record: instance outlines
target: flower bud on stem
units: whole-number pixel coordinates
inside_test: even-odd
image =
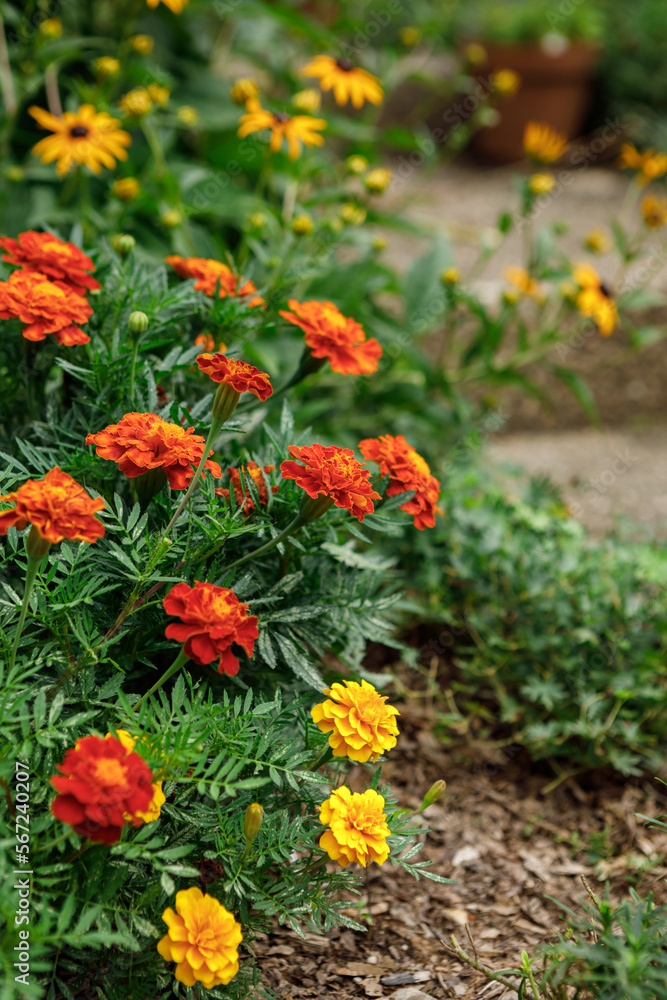
[[[244,819],[244,833],[246,844],[244,852],[241,859],[241,864],[245,861],[249,853],[252,844],[260,830],[263,818],[264,808],[258,803],[251,803],[247,808]]]

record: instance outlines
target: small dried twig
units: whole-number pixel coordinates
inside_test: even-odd
[[[468,922],[465,925],[465,930],[476,960],[479,961],[478,957],[475,944],[470,931]]]
[[[500,982],[514,990],[517,988],[515,983],[476,960],[466,953],[464,949],[459,944],[454,933],[449,937],[454,951],[463,962],[472,968],[482,973],[492,980]]]

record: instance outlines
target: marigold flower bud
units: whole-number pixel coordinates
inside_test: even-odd
[[[518,73],[510,69],[500,69],[492,74],[491,82],[497,94],[509,96],[515,93],[521,87],[521,78]]]
[[[364,156],[357,154],[349,155],[345,162],[348,170],[350,173],[359,175],[364,173],[369,168],[368,160]]]
[[[56,17],[43,20],[39,26],[40,33],[46,37],[53,38],[60,38],[63,34],[63,27],[61,19]]]
[[[422,804],[419,810],[421,812],[440,799],[445,794],[446,788],[446,782],[443,778],[434,783],[424,797]]]
[[[480,43],[472,42],[465,47],[464,51],[464,55],[467,62],[473,65],[479,65],[485,62],[487,58],[487,51]]]
[[[135,118],[139,118],[147,114],[152,110],[153,104],[150,93],[146,87],[136,87],[125,94],[118,102],[119,107],[125,116]]]
[[[373,239],[372,246],[375,251],[380,252],[387,248],[387,241],[384,237],[378,236]]]
[[[528,181],[528,186],[531,193],[538,194],[547,194],[551,192],[555,185],[555,179],[552,174],[544,173],[536,173],[531,175]]]
[[[180,122],[189,127],[193,127],[197,125],[199,121],[199,113],[196,108],[188,105],[183,105],[177,109],[177,116]]]
[[[112,184],[112,194],[120,200],[124,202],[128,202],[132,201],[137,197],[141,190],[139,182],[135,177],[125,177],[119,178]]]
[[[143,311],[135,311],[131,313],[128,322],[128,326],[131,333],[135,335],[141,335],[148,329],[149,321],[148,317]]]
[[[6,168],[4,175],[7,180],[14,183],[21,183],[25,178],[25,172],[19,165],[13,165]]]
[[[121,65],[118,59],[108,56],[102,56],[95,60],[93,65],[97,76],[102,80],[110,79],[116,76],[120,71]]]
[[[257,99],[260,93],[258,85],[254,79],[250,78],[240,78],[235,83],[231,89],[230,94],[232,101],[239,106],[243,106],[250,100]]]
[[[413,26],[407,26],[400,29],[399,34],[399,38],[402,44],[408,47],[416,45],[421,40],[422,34],[420,30]]]
[[[176,209],[167,209],[161,216],[161,222],[168,228],[176,228],[182,223],[183,219],[182,214]]]
[[[319,111],[321,104],[321,95],[319,91],[313,88],[309,88],[298,92],[292,96],[292,105],[298,110],[306,114],[314,114]]]
[[[262,805],[257,803],[251,803],[248,807],[245,813],[244,822],[244,834],[248,848],[258,835],[263,819],[264,809]]]
[[[364,179],[364,184],[367,190],[371,193],[381,193],[385,191],[391,182],[392,174],[391,170],[387,168],[375,168],[368,173]]]
[[[609,251],[611,247],[611,242],[607,234],[603,229],[598,228],[592,230],[586,235],[584,243],[585,248],[594,253],[605,253]]]
[[[128,256],[134,248],[136,243],[135,238],[129,234],[117,234],[112,238],[111,243],[113,249],[123,257]]]
[[[366,212],[363,208],[352,203],[347,203],[340,207],[339,216],[345,223],[353,225],[362,225],[366,217]]]
[[[296,216],[292,221],[291,228],[296,235],[302,236],[312,234],[314,227],[313,221],[309,215],[305,214],[301,214]]]
[[[458,268],[454,266],[443,269],[441,276],[441,282],[445,285],[455,285],[460,279],[460,272]]]
[[[257,229],[261,229],[265,226],[267,219],[263,213],[259,212],[254,212],[249,215],[247,219],[247,224],[252,228]]]
[[[147,55],[152,52],[154,45],[154,40],[151,35],[143,34],[138,34],[130,37],[130,45],[136,52],[143,55]]]
[[[147,88],[148,93],[152,101],[159,107],[165,106],[168,103],[170,95],[170,91],[168,87],[160,85],[156,83],[150,83]]]

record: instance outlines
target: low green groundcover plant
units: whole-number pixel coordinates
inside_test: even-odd
[[[591,542],[548,484],[536,481],[512,491],[491,481],[483,463],[452,464],[447,479],[447,515],[429,537],[416,533],[407,558],[413,558],[416,577],[430,595],[431,616],[443,624],[442,632],[419,652],[426,665],[435,654],[455,663],[457,680],[452,684],[460,711],[469,718],[479,716],[488,733],[501,725],[512,741],[526,745],[534,758],[552,760],[558,774],[609,765],[624,774],[636,774],[661,761],[664,750],[664,720],[667,703],[665,585],[667,581],[667,562],[659,545],[622,543],[614,539]],[[442,717],[445,726],[462,720],[448,714]]]

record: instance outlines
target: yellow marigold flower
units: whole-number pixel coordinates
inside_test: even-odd
[[[234,917],[214,896],[203,894],[197,886],[176,893],[175,910],[167,906],[161,917],[168,927],[168,933],[158,942],[157,951],[167,961],[177,963],[175,975],[176,980],[192,988],[198,981],[206,988],[228,984],[239,970],[238,948],[242,940],[241,926]]]
[[[525,156],[538,163],[550,163],[559,159],[567,148],[568,143],[566,137],[545,123],[531,121],[525,126],[523,143]]]
[[[312,234],[314,227],[312,218],[306,214],[296,215],[292,221],[291,228],[294,233],[299,236]]]
[[[553,189],[555,185],[555,179],[552,174],[542,173],[536,173],[531,175],[528,181],[529,190],[534,194],[549,194]]]
[[[326,55],[318,55],[300,71],[300,75],[319,79],[321,89],[325,91],[332,90],[336,103],[341,106],[350,100],[355,108],[360,109],[366,100],[377,106],[382,103],[383,91],[379,81],[375,76],[356,66],[347,58],[336,59]]]
[[[331,732],[329,743],[336,757],[347,757],[358,762],[374,761],[395,746],[399,732],[395,719],[400,713],[395,707],[385,704],[387,697],[380,695],[374,686],[364,680],[360,683],[345,680],[344,684],[336,683],[323,691],[330,699],[312,707],[311,716],[322,733]]]
[[[400,29],[399,36],[401,43],[407,47],[412,47],[420,42],[422,35],[421,31],[417,28],[412,26],[407,26]]]
[[[623,169],[633,169],[638,171],[638,180],[640,184],[645,185],[651,181],[667,173],[667,154],[658,152],[651,148],[641,154],[630,142],[622,145],[619,160],[619,166]]]
[[[382,866],[391,852],[385,840],[391,835],[384,812],[385,799],[371,788],[362,793],[353,793],[344,785],[333,791],[329,799],[320,805],[320,821],[330,828],[319,839],[319,846],[344,869],[353,861],[365,867],[373,860]]]
[[[63,27],[61,19],[57,17],[53,17],[42,21],[39,26],[39,32],[46,37],[55,38],[60,38],[63,34]]]
[[[580,288],[576,298],[576,305],[581,315],[592,318],[598,327],[600,334],[606,337],[611,335],[615,327],[618,316],[617,308],[609,290],[603,283],[594,268],[589,263],[583,263],[576,266],[573,272],[573,281]]]
[[[313,114],[319,111],[321,106],[321,95],[319,91],[315,89],[309,88],[298,92],[293,95],[291,103],[298,110],[307,114]]]
[[[667,200],[664,198],[660,198],[652,194],[647,194],[643,199],[641,205],[642,214],[645,225],[650,229],[659,229],[667,223]]]
[[[509,69],[500,69],[493,73],[491,79],[492,86],[496,93],[505,96],[513,95],[521,86],[521,76],[513,70]]]
[[[119,60],[113,57],[107,56],[102,56],[95,60],[93,65],[98,78],[103,80],[115,77],[120,71],[121,65]]]
[[[177,116],[179,120],[188,127],[195,127],[199,121],[199,112],[194,107],[187,105],[182,105],[177,110]]]
[[[163,2],[173,13],[180,14],[187,5],[190,0],[146,0],[149,7],[154,9],[158,6],[159,2]]]
[[[467,62],[473,65],[482,65],[487,59],[487,51],[480,43],[473,42],[465,46],[464,52],[464,56]]]
[[[165,802],[166,798],[162,790],[163,781],[161,780],[152,783],[153,797],[145,811],[137,811],[133,814],[123,813],[123,818],[128,822],[135,821],[134,825],[140,825],[155,821],[159,818],[162,806]],[[116,736],[128,754],[134,752],[137,741],[130,733],[121,729],[117,729]],[[113,739],[112,733],[107,733],[106,738]]]
[[[345,162],[349,172],[356,175],[361,175],[368,169],[369,165],[368,160],[363,156],[359,154],[353,154],[348,156]]]
[[[161,214],[161,222],[168,228],[174,228],[180,225],[183,220],[182,214],[176,209],[168,209]]]
[[[459,282],[460,278],[460,273],[459,268],[452,266],[443,270],[441,274],[441,280],[444,285],[453,285]]]
[[[152,109],[153,103],[148,89],[144,87],[136,87],[125,94],[118,102],[119,107],[124,115],[128,117],[137,118],[149,113]]]
[[[146,88],[151,99],[157,107],[164,107],[168,103],[170,96],[170,91],[168,87],[160,85],[156,83],[152,83]]]
[[[611,241],[608,235],[603,229],[598,228],[590,231],[586,236],[584,242],[584,247],[594,253],[607,253],[611,248]]]
[[[263,109],[257,101],[255,106],[240,118],[239,137],[243,138],[255,132],[271,129],[270,150],[274,153],[279,152],[284,139],[287,143],[289,159],[297,160],[301,150],[301,143],[307,146],[323,145],[325,139],[317,132],[327,127],[326,120],[303,115],[291,116],[283,112],[273,112]]]
[[[375,168],[368,173],[364,179],[364,184],[367,190],[372,193],[381,193],[385,191],[391,182],[392,172],[389,168]]]
[[[115,197],[124,202],[132,202],[139,194],[141,189],[138,180],[133,177],[126,177],[124,178],[119,178],[112,184],[112,192]]]
[[[235,83],[231,89],[230,94],[233,102],[241,107],[249,101],[258,99],[260,91],[258,85],[254,79],[250,78],[240,78]]]
[[[128,156],[125,147],[131,144],[131,136],[119,128],[121,123],[104,112],[97,112],[93,105],[84,104],[75,112],[65,112],[61,117],[34,106],[29,108],[29,114],[44,128],[54,133],[38,142],[32,149],[33,155],[39,156],[43,163],[56,162],[57,175],[63,177],[74,164],[86,165],[94,174],[100,174],[102,166],[113,170],[117,160],[126,160]]]
[[[531,277],[525,269],[513,266],[505,269],[504,274],[505,279],[515,286],[519,294],[524,296],[533,298],[537,302],[541,302],[545,299],[539,283],[535,278]]]
[[[147,55],[153,51],[154,45],[154,40],[151,35],[143,34],[138,34],[130,37],[130,45],[138,54]]]
[[[353,203],[347,203],[340,207],[339,214],[341,219],[346,223],[352,225],[362,225],[366,218],[366,210],[363,208]]]

